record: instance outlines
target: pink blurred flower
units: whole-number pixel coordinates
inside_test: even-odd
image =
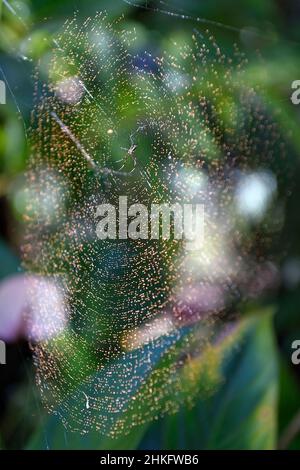
[[[173,313],[176,319],[184,323],[192,323],[211,314],[220,312],[225,306],[225,294],[223,288],[216,284],[203,283],[192,286],[187,286],[181,289],[177,296],[176,302],[173,308]]]
[[[55,336],[65,329],[67,322],[67,306],[63,290],[53,278],[49,278],[32,275],[19,274],[8,277],[0,283],[0,338],[7,342],[13,342],[20,338],[24,338],[36,342],[41,341]]]

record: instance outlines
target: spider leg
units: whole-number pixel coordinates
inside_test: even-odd
[[[124,157],[120,159],[115,161],[115,163],[123,163],[123,164],[119,170],[122,170],[120,169],[124,168],[125,164],[124,161],[126,161],[128,157],[128,149],[121,147],[121,151],[122,150],[126,151],[126,157]]]
[[[131,155],[131,159],[133,163],[133,167],[132,170],[128,173],[132,173],[134,172],[137,165],[136,155],[133,152]]]
[[[134,139],[133,138],[136,133],[137,132],[133,132],[134,133],[130,134],[129,138],[130,140],[131,148],[134,144],[135,145]]]

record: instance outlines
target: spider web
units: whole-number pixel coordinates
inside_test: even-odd
[[[32,202],[27,209],[28,233],[24,249],[24,262],[28,271],[55,281],[67,305],[68,328],[60,333],[33,345],[38,385],[47,408],[58,415],[66,426],[82,433],[96,430],[111,436],[127,432],[133,427],[168,413],[176,412],[183,403],[193,404],[200,392],[209,393],[216,383],[202,387],[199,374],[203,352],[225,328],[229,311],[235,318],[238,313],[237,303],[249,296],[248,288],[257,274],[257,266],[264,261],[269,241],[270,224],[258,225],[245,234],[242,227],[243,219],[234,209],[238,176],[259,168],[271,168],[276,172],[276,162],[285,157],[285,148],[280,133],[260,90],[248,84],[246,74],[247,58],[235,47],[231,55],[225,54],[208,31],[204,33],[195,32],[184,46],[175,44],[176,53],[155,57],[148,53],[134,57],[129,52],[135,33],[122,30],[122,19],[110,24],[104,14],[98,14],[81,24],[75,16],[65,24],[61,34],[56,37],[45,81],[37,78],[36,99],[31,132],[32,149],[28,174],[28,190]],[[184,240],[98,240],[95,227],[95,208],[102,203],[118,204],[119,196],[128,196],[128,205],[138,202],[148,206],[154,203],[200,203],[205,205],[205,235],[203,244],[197,241],[188,249]],[[56,315],[41,307],[40,322],[55,327]]]

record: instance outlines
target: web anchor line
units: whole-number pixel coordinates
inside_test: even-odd
[[[166,10],[166,9],[148,5],[148,1],[144,4],[140,4],[130,0],[121,0],[125,3],[130,6],[147,11],[162,14],[176,19],[180,19],[188,21],[194,21],[200,24],[206,25],[223,29],[237,33],[241,33],[244,29],[242,28],[230,25],[217,21],[201,17],[183,13],[183,10],[175,11]],[[268,40],[272,40],[272,37],[267,35],[260,31],[254,31],[251,33],[255,36],[263,38]],[[282,41],[288,43],[293,44],[299,46],[300,44],[298,41],[291,40],[287,39],[282,39]],[[161,2],[162,4],[167,5],[165,2]]]
[[[94,160],[85,149],[84,147],[77,138],[72,132],[69,128],[58,116],[54,111],[51,111],[51,116],[59,126],[63,133],[67,135],[74,144],[78,150],[82,155],[87,163],[90,169],[92,169],[95,173],[100,174],[119,176],[128,176],[133,172],[126,172],[114,170],[106,167],[101,169],[98,164]]]

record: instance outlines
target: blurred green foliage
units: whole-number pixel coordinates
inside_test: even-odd
[[[53,448],[139,448],[269,449],[278,447],[278,441],[300,409],[300,369],[291,365],[291,341],[300,338],[300,286],[282,286],[278,294],[264,297],[260,302],[244,306],[248,315],[242,330],[234,339],[234,344],[226,342],[214,352],[217,356],[213,376],[198,374],[203,386],[210,388],[210,380],[214,382],[213,393],[198,402],[193,410],[184,408],[176,415],[163,418],[157,422],[136,427],[128,435],[112,440],[105,440],[97,434],[82,436],[65,431],[58,418],[44,415],[33,392],[31,367],[25,364],[30,376],[15,390],[1,417],[0,430],[0,447]],[[300,107],[292,106],[290,100],[292,80],[299,79],[300,9],[297,0],[246,0],[241,4],[232,0],[201,2],[175,0],[169,3],[152,2],[152,6],[165,10],[184,10],[184,14],[227,24],[239,29],[238,31],[190,20],[175,18],[155,11],[138,9],[122,1],[92,0],[81,3],[78,15],[83,18],[105,8],[110,18],[117,18],[124,13],[123,28],[136,27],[137,41],[132,52],[137,53],[146,49],[156,54],[164,50],[175,53],[172,40],[182,44],[189,40],[192,29],[212,29],[217,39],[224,49],[231,48],[233,42],[239,43],[250,59],[245,73],[250,86],[261,84],[274,110],[281,109],[278,119],[288,144],[287,162],[275,162],[282,167],[280,183],[290,195],[285,207],[283,236],[274,248],[283,260],[300,258],[300,222],[299,218],[300,178],[299,156],[300,152]],[[24,185],[24,173],[29,155],[26,134],[33,106],[34,86],[34,70],[36,63],[46,57],[52,35],[75,10],[74,1],[35,0],[9,1],[10,9],[0,0],[0,78],[7,83],[7,106],[0,106],[0,198],[1,206],[0,279],[17,271],[24,210],[21,191]],[[288,448],[300,448],[300,435],[291,437],[287,444]],[[262,313],[262,308],[271,306],[275,314]],[[263,59],[258,61],[256,50],[261,52]],[[21,400],[27,393],[28,399],[25,404]],[[131,419],[130,411],[126,419]],[[159,361],[153,367],[159,367]]]

